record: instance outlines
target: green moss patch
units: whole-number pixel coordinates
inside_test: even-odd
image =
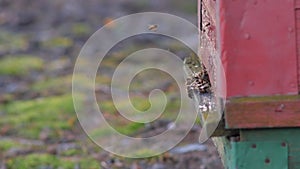
[[[28,41],[26,36],[19,34],[8,32],[9,31],[0,30],[0,53],[5,53],[17,51],[22,51],[27,49],[29,45]]]
[[[142,123],[131,122],[131,123],[124,126],[117,126],[116,129],[118,131],[122,134],[127,135],[132,135],[134,134],[139,130],[145,126],[145,125],[146,124]]]
[[[74,23],[72,26],[71,30],[72,34],[78,37],[79,35],[79,37],[83,36],[87,36],[87,35],[91,34],[91,27],[90,29],[89,25],[82,23]]]
[[[104,113],[107,120],[112,126],[114,129],[125,135],[132,135],[142,129],[146,125],[143,123],[135,123],[131,121],[126,120],[124,117],[120,116],[114,104],[111,100],[108,100],[104,101],[100,101],[98,104],[102,113]],[[180,107],[180,101],[181,100],[177,99],[168,102],[163,113],[162,114],[161,119],[175,120]],[[132,105],[138,110],[142,112],[148,110],[151,106],[147,97],[137,96],[132,96],[130,102],[131,100]],[[102,137],[110,134],[109,130],[103,129],[96,129],[92,134],[93,137]],[[122,102],[119,103],[121,108],[126,108],[128,103],[128,100],[124,100],[124,103]],[[158,99],[154,99],[154,105],[160,104]]]
[[[73,107],[72,97],[69,95],[62,96],[43,98],[27,101],[16,101],[8,104],[4,106],[0,107],[1,111],[5,113],[0,117],[0,128],[4,127],[9,128],[8,132],[9,131],[14,133],[19,136],[22,136],[26,138],[32,138],[34,139],[39,138],[40,133],[46,130],[50,138],[59,136],[59,133],[61,133],[61,130],[69,130],[73,127],[76,117]]]
[[[20,147],[21,145],[17,142],[13,140],[9,139],[2,139],[4,140],[0,140],[0,155],[3,151],[4,152],[14,147],[14,148],[16,147]]]
[[[129,100],[131,101],[125,100],[119,103],[119,107],[124,109],[125,108],[128,106],[128,103],[131,103],[134,108],[140,111],[145,111],[149,109],[151,105],[150,104],[147,98],[139,97],[133,97]],[[99,103],[99,106],[102,112],[106,113],[115,114],[117,113],[117,110],[114,105],[115,105],[112,100],[107,100]]]
[[[27,55],[10,55],[0,60],[0,75],[24,75],[28,74],[31,70],[40,70],[43,68],[44,64],[42,59],[35,56]]]
[[[39,169],[44,167],[46,168],[47,167],[55,169],[74,169],[75,165],[79,164],[81,168],[98,169],[100,168],[99,164],[96,160],[92,159],[88,159],[74,160],[70,159],[58,158],[57,156],[45,154],[32,154],[25,156],[21,156],[13,159],[9,159],[7,162],[7,168],[10,169],[15,169],[19,168],[26,169]]]
[[[44,95],[47,95],[53,93],[61,93],[71,92],[72,78],[72,76],[70,75],[61,77],[53,78],[52,78],[37,82],[38,83],[33,84],[32,89],[34,91],[40,93]]]
[[[136,156],[134,157],[138,158],[151,157],[155,154],[159,154],[159,152],[154,152],[156,151],[146,148],[142,149],[141,149],[130,152],[128,153],[132,156]]]
[[[56,48],[67,48],[72,46],[74,42],[73,41],[73,40],[67,37],[56,37],[52,38],[43,42],[42,45],[45,48],[51,48],[49,49]]]
[[[83,154],[83,152],[79,149],[70,149],[68,150],[67,150],[61,153],[60,155],[63,156],[73,156]]]

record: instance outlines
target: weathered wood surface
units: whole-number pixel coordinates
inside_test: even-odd
[[[273,97],[258,97],[250,98],[232,99],[226,103],[225,114],[226,128],[232,129],[243,128],[261,128],[284,127],[300,127],[300,96],[275,96]]]
[[[252,130],[241,130],[240,141],[261,141],[265,142],[272,141],[280,141],[282,146],[287,146],[288,148],[288,168],[291,169],[300,169],[300,141],[299,143],[300,137],[300,128],[285,128],[283,129],[266,129],[256,130],[258,129]]]
[[[225,72],[226,78],[227,97],[269,96],[276,95],[294,95],[298,94],[298,74],[297,53],[295,23],[295,5],[293,0],[246,0],[248,1],[217,0],[217,17],[219,22],[217,29],[220,41],[218,50],[221,55],[221,58]]]

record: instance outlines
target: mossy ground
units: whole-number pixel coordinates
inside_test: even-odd
[[[47,154],[31,154],[29,155],[23,156],[12,159],[7,160],[7,168],[10,169],[34,169],[47,168],[45,167],[52,168],[69,169],[73,169],[76,165],[82,167],[80,168],[99,169],[100,165],[97,161],[93,159],[85,158],[79,160],[75,160],[64,158],[60,158],[56,156]]]
[[[29,47],[28,38],[27,36],[23,34],[15,33],[1,29],[0,30],[0,53],[8,53],[18,51],[23,51],[27,49]]]
[[[47,96],[51,94],[61,94],[68,93],[71,91],[72,83],[72,76],[70,75],[66,75],[68,76],[64,76],[53,78],[48,78],[41,81],[35,82],[36,83],[32,84],[31,89],[34,93],[35,92],[39,93],[44,96]]]
[[[52,61],[47,63],[42,57],[26,54],[18,54],[16,55],[8,55],[0,59],[0,74],[11,78],[15,77],[23,79],[37,73],[45,73],[45,75],[27,82],[31,93],[37,93],[35,97],[28,99],[23,95],[21,100],[17,97],[21,93],[4,93],[1,97],[11,98],[0,104],[0,129],[1,136],[26,139],[30,141],[37,140],[42,140],[43,145],[32,145],[24,144],[13,139],[0,139],[0,157],[5,157],[5,164],[8,169],[30,169],[47,167],[63,169],[73,169],[77,164],[82,168],[99,168],[99,161],[91,157],[90,151],[91,147],[95,152],[102,150],[97,150],[96,145],[91,142],[85,145],[80,144],[75,148],[57,151],[53,154],[48,152],[49,147],[55,145],[61,140],[68,139],[68,135],[75,135],[78,131],[79,126],[76,114],[74,110],[71,92],[72,79],[72,75],[68,74],[59,74],[69,62],[64,59]],[[107,119],[116,130],[125,135],[133,135],[145,128],[145,124],[131,122],[121,117],[119,113],[114,106],[113,100],[107,99],[99,99],[98,102],[102,112],[107,115]],[[138,110],[142,112],[148,110],[151,106],[147,96],[139,95],[133,95],[130,100],[132,105]],[[44,44],[50,47],[61,47],[66,48],[70,45],[68,39],[55,39]],[[172,117],[173,112],[177,109],[178,102],[171,101],[167,106],[163,116],[166,118]],[[110,85],[111,79],[108,74],[102,74],[96,77],[96,85]],[[114,54],[115,58],[108,59],[103,65],[112,68],[124,57],[118,54]],[[143,79],[138,79],[132,87],[138,90],[149,90],[143,86]],[[102,130],[97,130],[94,134],[101,137],[105,136],[106,131]],[[136,155],[144,155],[152,152],[146,149],[138,151]],[[52,77],[51,73],[58,73],[57,77]],[[125,99],[121,106],[126,106],[127,102]],[[171,89],[167,95],[173,95]],[[19,151],[25,153],[22,155],[17,154]],[[57,43],[56,45],[51,43]]]
[[[130,160],[114,156],[104,151],[91,141],[84,133],[79,124],[73,107],[72,90],[72,71],[81,48],[92,33],[96,31],[102,24],[111,21],[117,16],[125,14],[130,10],[137,11],[141,8],[145,9],[156,4],[145,0],[116,5],[109,1],[95,1],[75,2],[71,6],[64,1],[41,1],[33,0],[33,4],[24,6],[25,1],[9,1],[1,3],[0,8],[1,12],[0,21],[0,102],[0,168],[15,169],[88,169],[110,168],[114,169],[143,168],[152,168],[158,161],[136,160]],[[146,41],[141,40],[141,36],[136,40],[125,40],[116,45],[107,55],[101,64],[95,81],[97,101],[108,122],[120,133],[131,136],[139,135],[147,126],[143,123],[134,123],[122,117],[115,107],[106,89],[100,87],[110,85],[112,73],[118,64],[127,56],[146,47],[156,47],[168,50],[175,53],[185,53],[182,45],[178,43],[165,43],[160,40],[156,42],[150,40],[154,37],[148,37]],[[180,104],[176,94],[177,89],[175,85],[166,85],[166,76],[161,74],[152,75],[148,74],[137,75],[129,89],[139,94],[132,94],[131,102],[137,110],[144,111],[150,108],[150,103],[148,99],[148,92],[157,84],[161,87],[169,101],[163,114],[160,119],[173,121]],[[188,13],[195,12],[195,3],[179,2],[173,2],[166,6],[173,10],[180,9]],[[149,149],[145,148],[135,152],[138,157],[154,153]],[[103,130],[95,130],[94,135],[104,137],[107,131]],[[106,14],[113,5],[112,15]],[[84,83],[87,78],[83,77],[79,80]],[[116,165],[116,161],[121,161],[122,165]],[[175,161],[171,166],[166,168],[174,168]],[[120,106],[126,106],[125,100]],[[116,14],[115,9],[121,12]],[[179,163],[184,160],[179,159]],[[161,159],[160,163],[165,162]],[[77,16],[83,14],[83,17]],[[151,78],[144,79],[147,76]]]
[[[37,56],[29,55],[20,54],[22,55],[8,55],[1,59],[0,62],[0,75],[20,76],[24,75],[28,75],[30,72],[31,71],[39,71],[43,69],[44,65],[44,61]]]
[[[72,36],[79,37],[83,37],[88,35],[92,33],[92,30],[90,26],[84,23],[75,23],[72,25],[71,32],[74,35]]]
[[[3,139],[1,140],[0,141],[0,154],[2,154],[2,152],[8,151],[10,149],[14,147],[19,147],[22,145],[20,144],[16,141],[9,139]]]
[[[57,96],[53,97],[41,98],[36,99],[27,101],[17,101],[1,106],[1,110],[3,113],[0,119],[0,125],[9,127],[6,132],[27,138],[34,139],[38,139],[40,134],[43,130],[47,130],[50,132],[48,137],[53,138],[58,137],[62,130],[70,130],[74,125],[76,121],[76,116],[74,112],[73,104],[71,95],[64,95],[62,96]]]
[[[74,43],[72,39],[67,37],[55,37],[48,39],[43,42],[42,43],[42,47],[47,49],[51,49],[50,50],[54,48],[67,48],[71,47]]]

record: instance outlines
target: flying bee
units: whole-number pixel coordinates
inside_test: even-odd
[[[156,24],[152,24],[148,26],[148,30],[155,32],[157,31],[158,27],[158,25]]]

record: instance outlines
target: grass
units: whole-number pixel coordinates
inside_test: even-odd
[[[67,37],[54,37],[52,38],[47,40],[42,43],[42,46],[45,48],[51,48],[49,49],[58,48],[67,48],[72,46],[74,42],[73,41],[73,40]]]
[[[130,156],[133,156],[137,158],[152,157],[154,155],[156,155],[160,153],[158,152],[157,152],[148,148],[142,148],[144,149],[139,149],[135,151],[131,152],[130,151]]]
[[[64,151],[59,155],[66,156],[73,156],[83,154],[83,152],[79,149],[71,149]]]
[[[13,159],[9,159],[7,162],[7,168],[10,169],[16,169],[20,168],[25,169],[39,169],[45,167],[47,167],[55,169],[74,169],[75,164],[79,164],[81,168],[86,169],[84,168],[93,169],[99,169],[100,167],[97,161],[93,159],[88,158],[84,158],[78,161],[70,159],[64,158],[60,158],[56,156],[47,154],[29,154],[31,155],[21,156]]]
[[[72,79],[72,75],[67,75],[69,76],[65,76],[54,78],[50,78],[43,81],[39,81],[36,83],[32,85],[32,89],[35,93],[36,92],[46,95],[52,93],[64,93],[67,91],[71,92]]]
[[[0,128],[7,127],[9,132],[12,132],[19,136],[27,138],[37,139],[42,131],[46,129],[50,131],[49,137],[58,137],[62,130],[70,130],[74,125],[75,120],[76,116],[74,112],[72,98],[70,95],[65,95],[61,96],[51,97],[45,98],[41,98],[33,100],[23,101],[16,101],[0,107],[0,111],[5,112],[0,118]]]
[[[129,105],[126,103],[131,103],[134,107],[136,109],[140,111],[145,111],[149,109],[150,108],[150,104],[148,100],[148,98],[139,97],[135,96],[137,97],[131,97],[130,102],[128,100],[124,100],[124,102],[120,102],[119,105],[120,108],[125,108]],[[116,109],[112,100],[106,100],[99,103],[99,106],[102,112],[113,114],[115,114],[117,113],[117,109]]]
[[[44,66],[43,60],[42,59],[35,56],[29,55],[10,55],[0,60],[0,75],[11,75],[15,76],[28,75],[31,70],[42,70],[42,69]]]
[[[129,136],[134,134],[139,130],[145,126],[145,124],[144,123],[140,123],[132,122],[128,124],[117,124],[112,125],[113,128],[120,133],[125,135],[129,135]],[[112,134],[111,130],[106,128],[102,128],[100,129],[96,129],[90,133],[90,136],[95,140],[97,140],[97,138],[108,136],[110,136],[110,134]]]
[[[72,25],[71,32],[71,33],[77,37],[86,36],[90,34],[91,34],[92,29],[86,24],[84,23],[75,23]]]
[[[27,38],[27,37],[21,34],[14,33],[2,30],[0,30],[1,31],[0,36],[0,53],[7,53],[17,51],[22,51],[27,49],[29,45]]]
[[[130,122],[126,120],[122,117],[118,115],[118,112],[114,105],[114,103],[110,100],[104,100],[106,101],[99,102],[99,106],[102,113],[110,114],[108,120],[109,123],[119,132],[125,135],[132,135],[136,133],[138,131],[146,125],[144,123],[140,123]],[[177,100],[169,101],[167,104],[163,114],[162,114],[161,118],[164,119],[175,120],[176,117],[180,106],[180,102],[179,99],[175,99]],[[131,98],[131,102],[132,104],[137,110],[144,111],[148,110],[150,108],[150,104],[148,98],[135,96]],[[97,129],[92,133],[92,137],[102,137],[110,134],[109,130],[103,129]],[[127,101],[124,101],[124,103],[120,102],[120,107],[126,107],[127,105]],[[153,104],[157,104],[159,103],[155,103]]]
[[[4,152],[12,148],[18,147],[21,146],[20,144],[13,140],[9,139],[2,139],[4,140],[0,140],[0,155],[3,151]]]
[[[138,131],[140,129],[144,127],[145,125],[146,124],[142,123],[131,122],[131,123],[124,126],[120,126],[116,127],[117,132],[118,131],[122,134],[127,135],[131,135]]]

